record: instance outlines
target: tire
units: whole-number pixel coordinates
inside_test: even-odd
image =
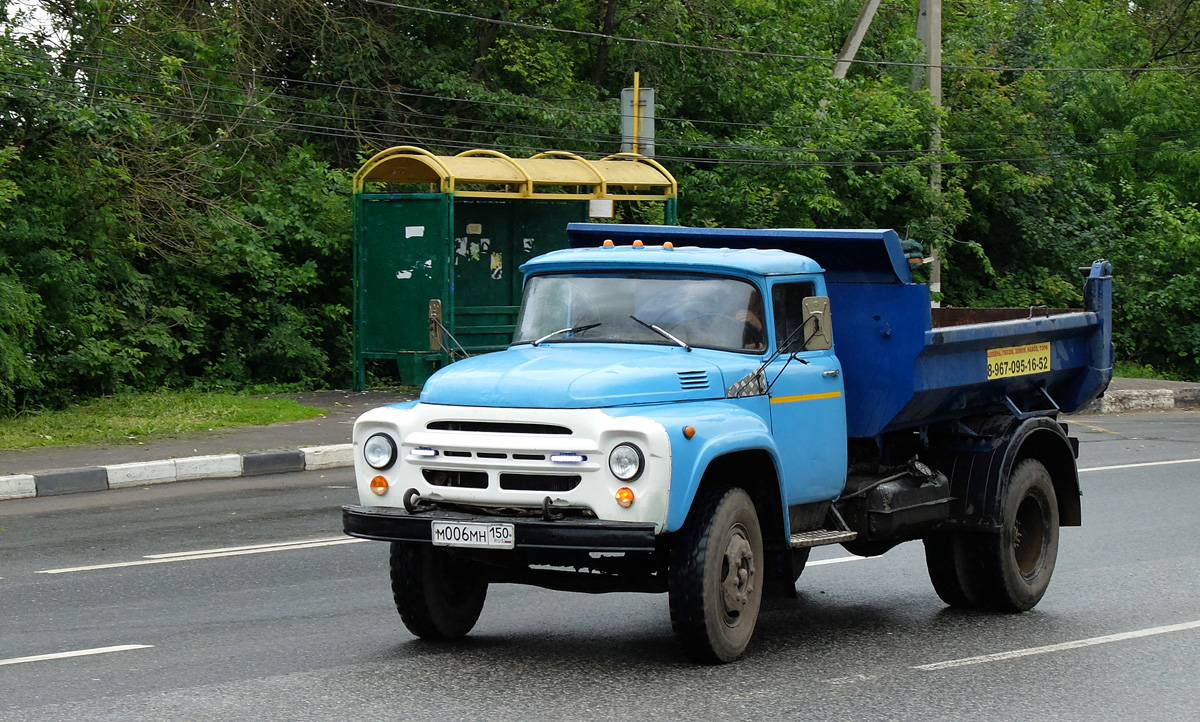
[[[404,624],[411,633],[422,639],[458,639],[468,634],[479,618],[486,598],[488,583],[473,563],[456,559],[444,549],[427,544],[395,542],[391,544],[390,571],[394,602]]]
[[[718,486],[703,490],[698,495],[691,514],[672,547],[668,586],[672,626],[677,641],[689,656],[699,662],[711,664],[732,662],[743,654],[752,636],[761,606],[764,570],[762,535],[755,507],[749,495],[743,489]]]
[[[968,592],[969,582],[959,562],[964,551],[960,534],[951,532],[927,537],[923,540],[929,577],[939,598],[949,606],[959,608],[972,608],[976,605],[971,601],[972,595]]]
[[[1059,537],[1059,513],[1056,495],[1049,473],[1040,461],[1027,459],[1018,464],[1012,472],[1003,501],[1001,518],[1002,528],[999,534],[978,535],[975,540],[978,565],[973,571],[967,591],[977,605],[999,611],[1022,612],[1033,608],[1042,598],[1049,584],[1056,562]]]

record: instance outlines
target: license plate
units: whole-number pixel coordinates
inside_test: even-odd
[[[515,544],[514,524],[504,523],[459,522],[432,521],[432,544],[439,546],[448,546],[482,548],[513,548]]]

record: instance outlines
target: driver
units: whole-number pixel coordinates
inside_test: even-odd
[[[763,318],[765,314],[760,293],[755,289],[752,293],[747,308],[739,310],[735,315],[738,320],[744,323],[742,341],[744,349],[761,350],[765,347],[765,336]]]

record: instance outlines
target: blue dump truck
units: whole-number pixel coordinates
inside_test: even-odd
[[[568,229],[572,247],[527,261],[523,302],[510,348],[450,364],[428,380],[418,401],[371,410],[357,420],[353,437],[360,504],[343,507],[343,530],[352,536],[391,542],[390,571],[395,604],[406,627],[421,638],[456,638],[472,630],[491,583],[518,583],[577,592],[667,592],[676,640],[698,662],[724,663],[742,656],[753,634],[763,595],[793,595],[812,546],[840,544],[856,555],[878,555],[905,541],[923,542],[932,587],[948,606],[1010,611],[1030,610],[1042,598],[1054,569],[1061,527],[1081,524],[1076,441],[1058,417],[1101,395],[1111,378],[1111,265],[1100,260],[1085,269],[1085,309],[931,309],[927,285],[915,283],[896,232],[888,230],[747,230],[574,223]]]

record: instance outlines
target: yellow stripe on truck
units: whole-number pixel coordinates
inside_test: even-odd
[[[827,399],[838,398],[843,394],[839,391],[791,396],[775,397],[770,400],[771,404]]]

